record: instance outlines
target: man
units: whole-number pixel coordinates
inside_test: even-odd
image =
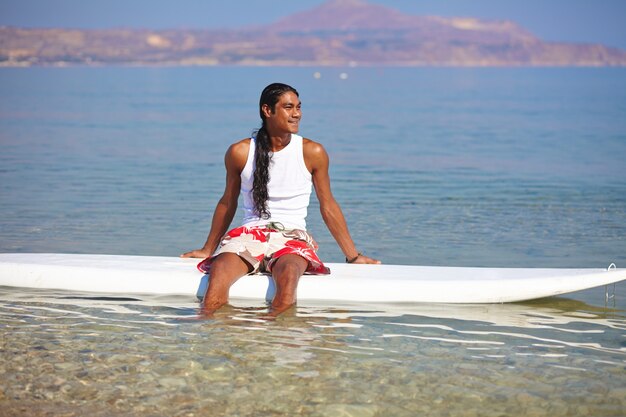
[[[295,304],[298,280],[305,273],[323,274],[329,272],[316,254],[317,244],[307,232],[305,220],[312,184],[315,188],[323,219],[349,263],[381,263],[358,252],[349,233],[342,211],[332,195],[328,170],[329,159],[323,145],[297,135],[302,114],[298,91],[288,85],[277,83],[267,86],[262,92],[259,105],[262,126],[252,138],[244,139],[230,146],[225,155],[226,177],[225,191],[215,209],[208,238],[203,248],[185,253],[182,257],[205,258],[197,267],[210,275],[209,286],[203,301],[203,310],[209,315],[227,302],[229,289],[236,280],[247,274],[260,271],[270,272],[275,280],[276,293],[271,305],[271,312],[278,315]],[[243,225],[226,233],[235,215],[240,192],[243,196],[244,214]]]

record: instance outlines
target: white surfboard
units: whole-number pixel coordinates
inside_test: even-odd
[[[626,270],[612,267],[605,269],[587,269],[495,268],[336,264],[330,263],[331,275],[306,275],[301,278],[298,288],[298,302],[309,300],[399,303],[497,303],[521,301],[558,295],[615,283],[626,279]],[[199,260],[168,257],[54,254],[22,254],[0,253],[0,286],[24,287],[102,293],[111,295],[130,294],[144,294],[197,295],[202,298],[209,279],[195,268]],[[268,275],[250,275],[242,278],[233,285],[230,292],[231,298],[273,299],[274,283]]]

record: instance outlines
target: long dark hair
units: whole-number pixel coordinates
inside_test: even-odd
[[[267,86],[261,94],[259,105],[259,111],[262,122],[261,127],[256,131],[255,144],[256,145],[254,158],[255,166],[252,193],[255,211],[260,218],[265,219],[269,219],[271,215],[266,204],[269,198],[268,190],[269,174],[269,167],[272,155],[271,140],[267,131],[265,117],[263,111],[263,105],[268,105],[272,113],[274,113],[276,104],[282,95],[288,92],[292,92],[298,96],[298,92],[292,87],[288,85],[280,83],[274,83]]]

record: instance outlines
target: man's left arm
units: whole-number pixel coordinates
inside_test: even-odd
[[[334,197],[331,190],[329,172],[329,157],[322,145],[307,139],[304,149],[305,162],[312,175],[313,184],[320,204],[320,210],[322,217],[330,232],[336,241],[348,261],[352,263],[367,264],[378,264],[382,262],[366,256],[359,253],[350,235],[346,221],[341,209]]]

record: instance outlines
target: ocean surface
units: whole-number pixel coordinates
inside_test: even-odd
[[[265,85],[279,80],[298,88],[303,105],[302,135],[323,143],[330,155],[333,192],[342,207],[358,249],[389,264],[506,267],[626,267],[626,70],[606,68],[500,69],[382,68],[46,68],[0,69],[0,252],[54,252],[174,256],[202,245],[224,185],[223,156],[228,146],[259,127],[258,96]],[[113,298],[90,294],[0,287],[0,415],[243,416],[271,415],[334,416],[621,416],[626,415],[626,283],[524,303],[496,305],[447,305],[301,304],[271,322],[263,318],[268,309],[262,302],[235,300],[212,319],[200,319],[194,297],[135,296]],[[342,262],[343,256],[323,224],[313,195],[307,224],[320,245],[320,256],[328,262]]]

